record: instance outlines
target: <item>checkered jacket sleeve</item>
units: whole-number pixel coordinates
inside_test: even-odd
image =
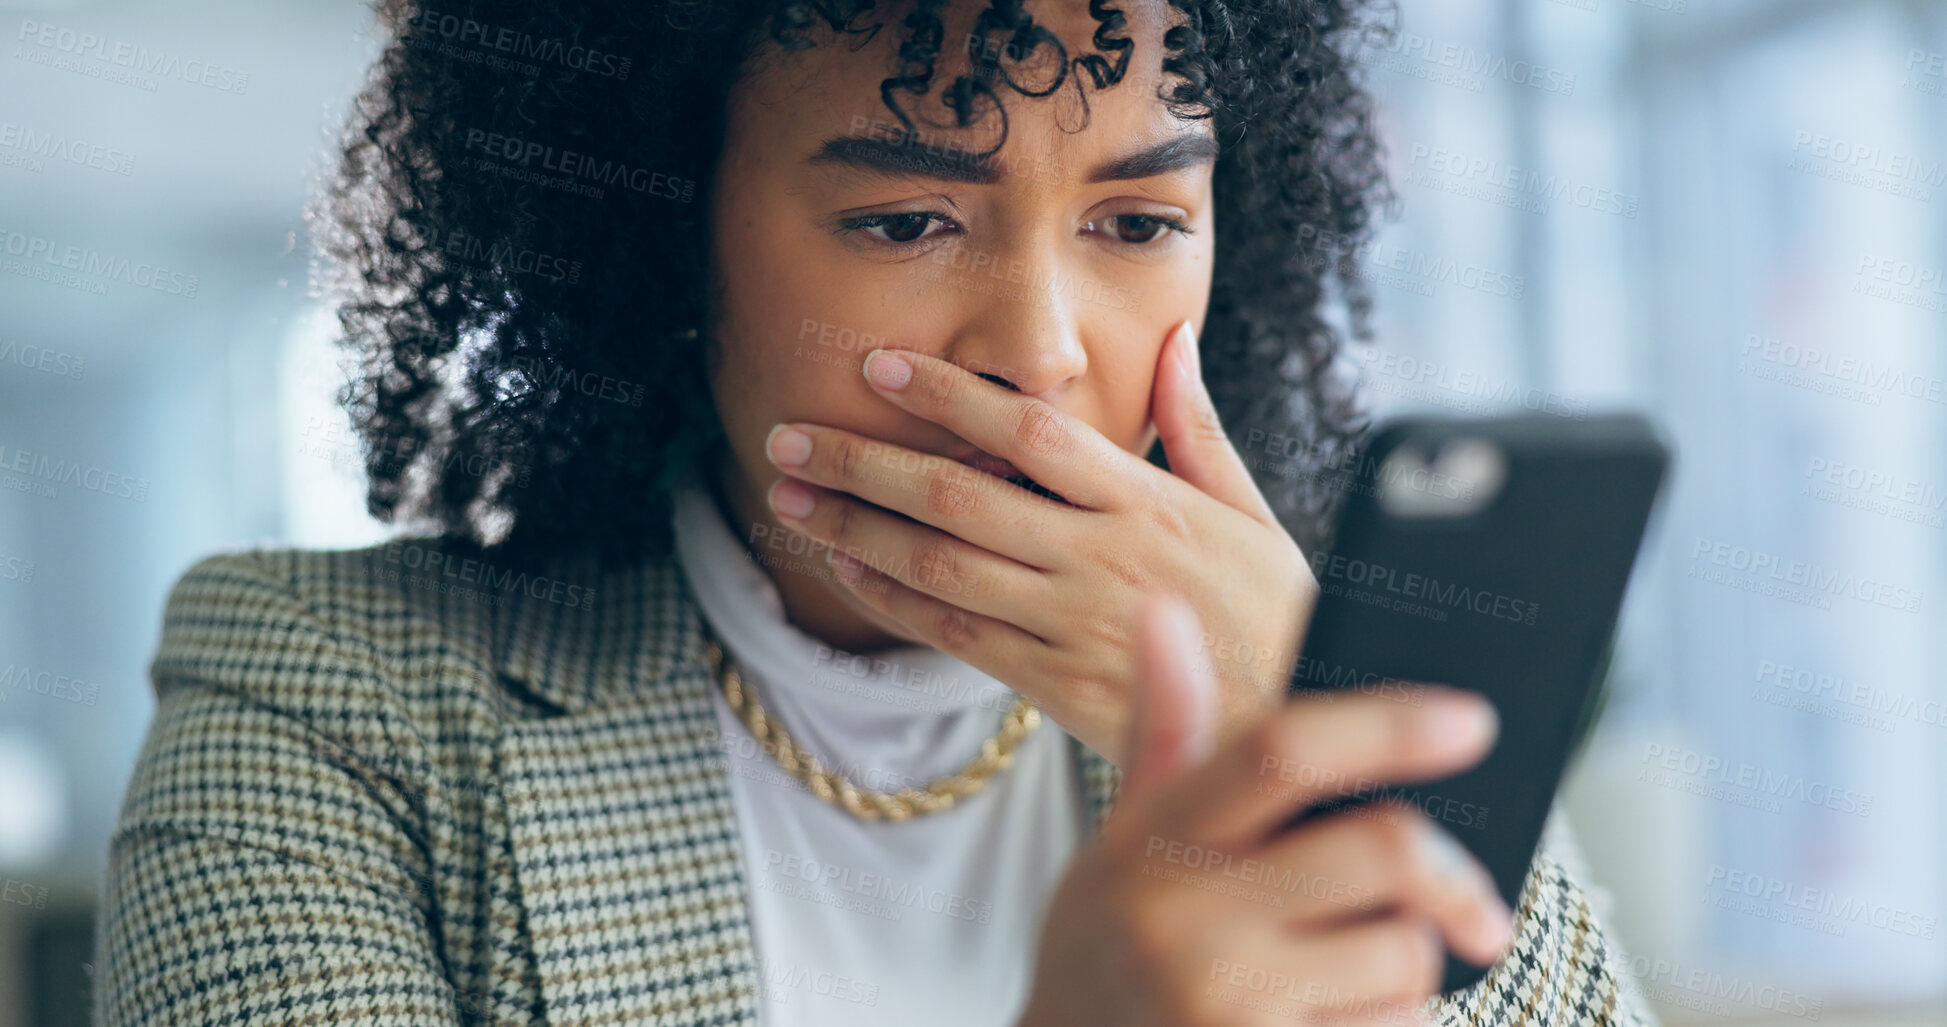
[[[1516,935],[1509,953],[1474,985],[1438,1000],[1429,1021],[1439,1027],[1512,1027],[1528,1025],[1555,1027],[1660,1027],[1637,989],[1627,956],[1603,927],[1605,894],[1583,886],[1588,874],[1566,822],[1558,814],[1552,815],[1516,907]]]
[[[412,796],[356,754],[389,751],[408,764],[415,755],[415,734],[395,709],[370,650],[338,636],[249,559],[225,556],[203,561],[178,585],[165,614],[164,641],[151,671],[158,702],[111,840],[97,953],[94,1023],[101,1025],[342,1024],[430,1027],[461,1022],[461,1011],[437,953],[424,852]]]

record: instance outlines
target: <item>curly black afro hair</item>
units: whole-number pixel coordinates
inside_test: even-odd
[[[728,93],[764,46],[857,45],[879,30],[872,0],[453,0],[449,9],[411,0],[376,0],[387,44],[356,104],[337,167],[312,214],[326,281],[356,371],[340,398],[362,439],[370,512],[387,521],[416,523],[449,540],[515,554],[621,560],[668,548],[668,484],[722,441],[704,367],[711,320],[708,196],[724,137]],[[1374,212],[1392,201],[1356,56],[1368,36],[1389,32],[1361,0],[1169,1],[1160,101],[1180,118],[1212,118],[1221,149],[1213,184],[1219,247],[1201,343],[1206,378],[1224,422],[1287,530],[1306,548],[1323,544],[1346,458],[1362,441],[1368,421],[1338,359],[1345,334],[1327,316],[1342,301],[1350,335],[1368,338],[1370,299],[1354,267]],[[997,87],[1028,97],[1111,88],[1123,79],[1137,50],[1115,5],[1092,0],[1089,52],[1074,54],[1019,4],[995,0],[980,12],[966,47],[971,72],[936,84],[945,0],[906,0],[895,64],[880,90],[891,115],[910,131],[942,114],[958,128],[1005,111]]]

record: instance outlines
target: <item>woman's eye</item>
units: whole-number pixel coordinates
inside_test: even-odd
[[[1111,225],[1114,238],[1121,243],[1139,246],[1148,245],[1162,238],[1169,232],[1189,233],[1190,229],[1180,221],[1162,216],[1124,214],[1089,223],[1093,230],[1105,222]]]
[[[863,231],[879,242],[896,247],[909,246],[957,227],[951,219],[933,212],[902,212],[870,215],[843,219],[839,222],[841,232]],[[1160,215],[1121,214],[1089,222],[1086,227],[1090,231],[1108,230],[1115,242],[1128,246],[1148,247],[1165,238],[1171,233],[1189,234],[1192,230],[1180,220]]]
[[[939,215],[928,212],[873,215],[846,219],[841,224],[845,230],[864,230],[875,239],[897,245],[906,245],[937,234],[927,230],[932,224],[951,225],[950,221]]]

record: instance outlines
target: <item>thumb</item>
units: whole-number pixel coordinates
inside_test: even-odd
[[[1162,352],[1153,388],[1151,415],[1167,457],[1171,473],[1222,502],[1274,527],[1278,522],[1224,430],[1201,373],[1196,334],[1192,321],[1184,320],[1171,335]]]
[[[1216,691],[1208,660],[1199,652],[1201,628],[1193,608],[1177,597],[1153,593],[1143,599],[1138,622],[1136,702],[1132,719],[1128,762],[1121,785],[1122,795],[1147,792],[1183,768],[1201,761],[1214,746],[1217,711]]]

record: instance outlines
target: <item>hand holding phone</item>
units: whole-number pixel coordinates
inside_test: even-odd
[[[1294,825],[1382,798],[1411,804],[1439,823],[1489,868],[1504,900],[1517,901],[1556,791],[1590,707],[1632,565],[1668,462],[1668,450],[1642,418],[1618,415],[1574,422],[1540,415],[1488,420],[1414,418],[1395,421],[1376,432],[1355,469],[1332,551],[1312,557],[1321,594],[1290,684],[1293,693],[1405,697],[1412,694],[1402,682],[1433,682],[1476,691],[1491,699],[1501,718],[1501,740],[1478,766],[1443,780],[1409,788],[1373,781],[1340,781],[1340,797],[1293,818]],[[1485,970],[1449,957],[1444,989],[1454,991],[1478,980]]]
[[[1277,829],[1293,813],[1334,795],[1320,780],[1424,781],[1474,764],[1492,743],[1496,724],[1482,697],[1445,689],[1414,689],[1419,702],[1400,703],[1372,696],[1310,697],[1271,708],[1257,723],[1232,737],[1218,738],[1217,689],[1193,610],[1179,601],[1151,602],[1143,611],[1138,657],[1138,693],[1120,796],[1103,830],[1070,864],[1044,917],[1032,993],[1016,1027],[1054,1025],[1210,1027],[1250,1022],[1416,1023],[1427,998],[1438,992],[1447,948],[1488,963],[1505,953],[1514,927],[1511,912],[1480,865],[1422,813],[1408,808],[1347,813],[1293,833]]]

